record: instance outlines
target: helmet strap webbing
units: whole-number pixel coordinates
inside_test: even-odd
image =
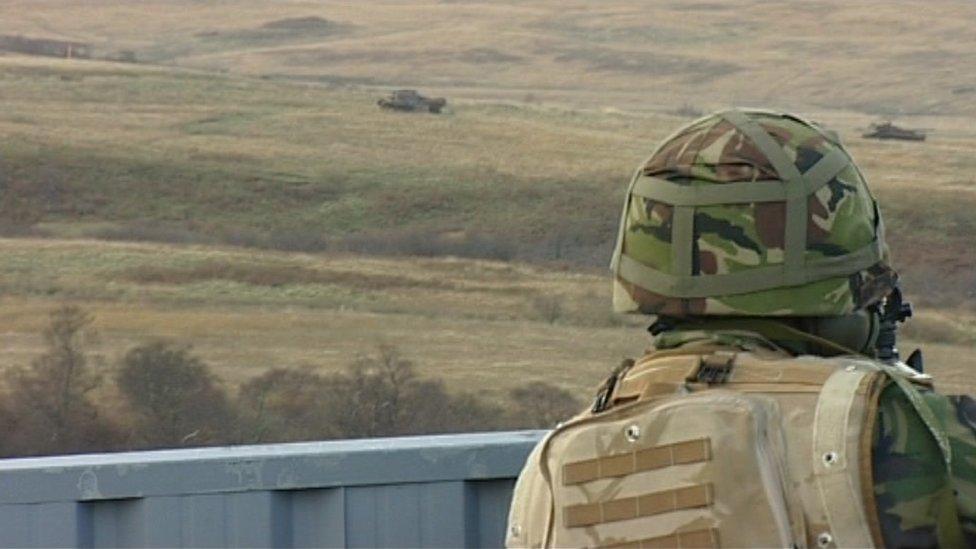
[[[807,187],[804,176],[787,156],[784,149],[756,122],[740,110],[725,111],[721,116],[752,142],[766,157],[782,180],[786,190],[786,217],[784,242],[785,270],[787,274],[803,269],[806,246],[807,216]],[[829,174],[828,180],[836,174]]]

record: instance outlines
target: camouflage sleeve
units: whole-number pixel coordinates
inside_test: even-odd
[[[951,443],[953,455],[952,464],[952,478],[957,500],[958,513],[968,547],[976,547],[976,400],[968,396],[954,396],[948,398],[950,414],[947,418],[946,424]]]
[[[968,397],[947,397],[931,392],[923,393],[924,398],[935,413],[950,439],[952,454],[952,477],[947,476],[942,455],[926,427],[902,392],[893,383],[881,394],[874,436],[874,450],[872,458],[874,488],[881,534],[887,547],[931,547],[957,545],[946,540],[958,540],[960,525],[966,546],[976,547],[976,401]]]

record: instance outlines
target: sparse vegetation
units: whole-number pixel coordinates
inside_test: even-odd
[[[77,306],[63,306],[52,313],[44,335],[49,348],[26,370],[9,370],[0,380],[7,384],[0,412],[0,425],[6,432],[0,443],[0,457],[145,448],[165,448],[249,442],[281,442],[316,439],[353,438],[543,426],[576,413],[578,403],[567,391],[538,381],[512,392],[512,402],[505,406],[472,392],[450,392],[440,380],[419,377],[412,362],[391,345],[379,345],[376,353],[355,357],[342,373],[321,375],[308,368],[274,368],[246,382],[234,396],[215,379],[208,366],[186,346],[161,340],[134,346],[123,355],[110,376],[97,376],[91,371],[84,336],[93,318]],[[89,396],[94,391],[102,394],[97,400]]]
[[[533,381],[512,390],[510,396],[516,416],[523,418],[526,427],[542,428],[551,429],[558,423],[567,419],[578,413],[584,407],[578,395],[566,390],[541,381]]]
[[[976,85],[973,49],[966,23],[976,18],[976,8],[969,1],[931,0],[926,10],[905,10],[902,3],[823,1],[801,5],[785,0],[757,3],[747,0],[720,2],[660,2],[650,7],[634,0],[538,0],[528,4],[511,0],[491,2],[403,2],[372,0],[339,6],[298,0],[239,0],[232,13],[219,3],[182,0],[99,3],[95,5],[60,0],[28,3],[22,0],[0,5],[0,33],[47,37],[80,36],[109,52],[131,50],[143,61],[255,76],[332,84],[413,85],[447,97],[519,99],[529,93],[546,103],[674,109],[690,98],[706,110],[725,104],[769,105],[802,110],[972,116],[976,112],[969,89]],[[829,35],[808,23],[813,18],[830,27]]]
[[[945,43],[946,36],[965,36],[974,7],[946,0],[910,16],[898,7],[850,3],[741,5],[700,2],[638,7],[632,0],[485,4],[362,2],[338,10],[291,0],[237,2],[234,10],[208,2],[139,2],[136,20],[130,1],[93,5],[58,1],[0,5],[0,34],[84,38],[106,62],[1,55],[0,233],[0,265],[0,375],[7,383],[0,403],[1,449],[8,454],[227,442],[261,442],[505,426],[549,426],[604,377],[608,366],[644,350],[643,320],[610,315],[606,266],[626,179],[653,144],[690,116],[729,104],[770,105],[796,110],[840,130],[882,203],[896,265],[920,313],[905,329],[905,349],[923,341],[929,369],[948,392],[973,392],[976,295],[974,146],[971,43],[916,52],[911,44]],[[409,85],[451,98],[454,113],[447,117],[400,117],[377,110],[374,99],[409,74]],[[866,142],[858,129],[881,114],[935,131],[922,145]],[[173,398],[152,372],[176,371],[164,381],[202,387],[214,407],[201,412],[202,398]],[[824,47],[797,10],[825,15],[840,40]],[[57,313],[70,329],[55,337],[48,312],[61,301],[94,314]],[[67,394],[52,387],[71,363]],[[98,350],[82,343],[98,327]],[[382,339],[397,350],[370,351]],[[193,421],[166,414],[190,409]],[[157,335],[178,344],[145,343]],[[697,31],[682,30],[691,15]],[[890,48],[892,34],[905,47]]]
[[[131,348],[122,359],[115,382],[127,408],[131,413],[126,415],[133,430],[131,436],[135,444],[142,447],[169,447],[206,445],[227,440],[227,432],[233,424],[230,403],[204,363],[186,348],[162,340]]]
[[[85,344],[86,338],[92,337],[90,314],[75,306],[66,305],[51,311],[48,324],[43,331],[45,347],[43,353],[34,359],[28,367],[10,370],[5,377],[6,393],[2,399],[5,405],[0,417],[5,422],[2,426],[4,435],[0,441],[0,451],[5,455],[76,452],[115,447],[119,439],[116,429],[100,412],[93,395],[102,378]]]

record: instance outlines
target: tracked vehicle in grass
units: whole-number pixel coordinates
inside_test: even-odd
[[[926,138],[926,133],[921,130],[902,128],[888,121],[883,122],[871,124],[867,132],[862,135],[864,138],[881,139],[887,139],[913,141],[924,141]]]
[[[399,111],[412,112],[421,112],[440,113],[445,106],[447,102],[445,98],[429,98],[420,94],[415,90],[403,89],[405,90],[395,90],[388,96],[379,100],[377,103],[380,108]]]

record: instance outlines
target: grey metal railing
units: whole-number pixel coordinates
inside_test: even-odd
[[[0,460],[0,547],[70,546],[75,547],[147,546],[166,547],[342,547],[390,546],[401,547],[480,547],[501,545],[512,485],[529,451],[545,432],[527,431],[154,451]]]

